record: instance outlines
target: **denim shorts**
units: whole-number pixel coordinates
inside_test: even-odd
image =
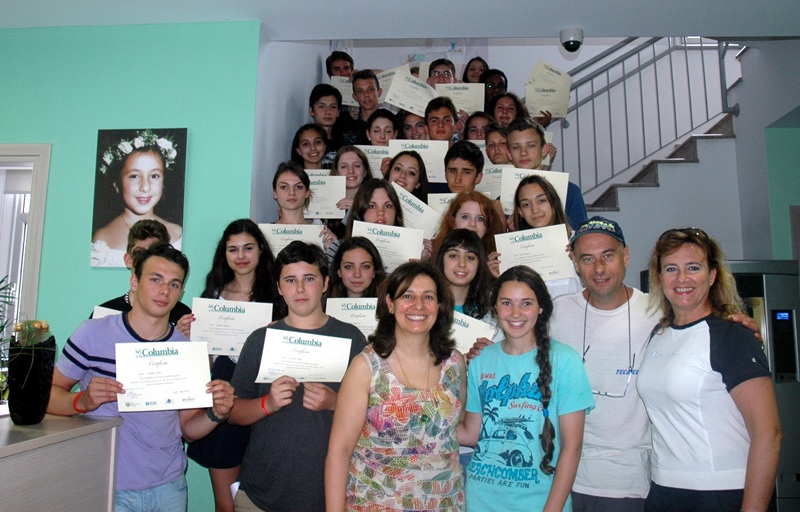
[[[115,491],[114,512],[185,512],[187,508],[187,485],[185,476],[182,475],[171,482],[145,490],[121,490]]]

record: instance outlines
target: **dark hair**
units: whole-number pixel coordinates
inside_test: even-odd
[[[451,60],[444,58],[440,58],[432,61],[429,67],[428,74],[429,79],[435,69],[435,68],[440,66],[445,65],[449,67],[452,74],[453,74],[453,78],[456,78],[455,73],[456,73],[455,66]]]
[[[373,80],[376,88],[380,88],[380,84],[376,74],[370,69],[363,69],[355,72],[351,75],[351,81],[354,93],[355,93],[356,81],[359,80]]]
[[[297,177],[310,193],[310,178],[304,168],[295,162],[291,161],[287,161],[279,164],[273,177],[272,186],[274,192],[277,186],[278,180],[281,175],[285,173],[290,173]],[[311,198],[311,192],[304,202],[304,207],[308,208]]]
[[[157,256],[165,259],[180,266],[185,273],[181,282],[184,283],[188,277],[189,269],[189,262],[185,255],[180,251],[174,248],[168,243],[155,243],[148,248],[136,251],[133,257],[133,263],[134,271],[137,281],[141,279],[143,267],[145,262],[152,257]]]
[[[167,229],[165,225],[158,221],[149,219],[146,219],[135,222],[129,229],[127,240],[126,252],[130,255],[136,242],[146,240],[150,238],[157,238],[156,243],[170,243],[170,237]]]
[[[333,96],[336,98],[338,106],[342,107],[342,96],[339,90],[329,84],[318,84],[313,88],[309,98],[309,107],[312,108],[322,97]]]
[[[354,60],[350,55],[345,52],[341,51],[333,51],[326,59],[326,72],[330,78],[332,70],[331,70],[333,62],[340,60],[344,60],[350,63],[351,67],[355,66],[354,65]]]
[[[450,147],[445,155],[444,162],[445,167],[447,167],[451,161],[457,158],[461,158],[467,161],[475,167],[478,174],[483,173],[484,161],[483,154],[476,144],[467,140],[459,140]]]
[[[709,290],[707,301],[714,315],[725,318],[744,311],[743,302],[738,293],[736,282],[731,272],[726,258],[719,244],[702,230],[695,228],[670,229],[660,236],[655,245],[649,263],[649,310],[664,312],[660,322],[661,328],[667,327],[675,317],[674,310],[671,303],[667,300],[662,287],[660,274],[663,257],[679,249],[685,244],[693,244],[705,253],[709,271],[716,270],[716,276]]]
[[[384,178],[388,180],[390,172],[399,158],[403,156],[410,156],[416,160],[419,168],[419,176],[418,187],[414,189],[411,193],[416,197],[427,204],[428,200],[428,195],[430,187],[424,162],[420,154],[413,150],[405,150],[396,154],[390,161],[385,174],[384,173]]]
[[[290,264],[304,262],[318,267],[323,278],[328,276],[328,262],[324,252],[319,245],[295,240],[278,253],[275,259],[272,271],[274,281],[277,283],[283,267]]]
[[[336,298],[341,297],[347,297],[348,292],[338,272],[340,269],[345,253],[357,249],[362,249],[368,253],[372,259],[374,270],[372,282],[368,288],[364,292],[364,297],[377,297],[380,284],[382,283],[386,276],[382,259],[375,245],[368,238],[356,236],[343,240],[334,257],[331,267],[328,297]]]
[[[315,131],[319,135],[320,135],[327,149],[329,142],[327,134],[323,128],[315,123],[310,123],[302,126],[297,130],[292,141],[291,156],[291,160],[301,166],[304,166],[304,161],[302,157],[298,152],[301,135],[306,131]]]
[[[491,98],[486,109],[487,112],[496,117],[495,112],[496,106],[500,99],[507,98],[512,99],[516,109],[516,116],[515,120],[521,117],[528,118],[529,114],[527,108],[517,95],[511,92],[507,92],[496,95]],[[509,133],[511,130],[509,126]],[[543,141],[544,137],[542,137]]]
[[[493,119],[486,128],[485,135],[487,140],[490,134],[496,132],[501,134],[505,138],[507,138],[508,132],[507,127],[501,123]]]
[[[369,117],[367,121],[367,133],[371,130],[372,125],[376,120],[381,118],[386,119],[390,121],[395,131],[397,131],[397,120],[395,114],[387,109],[383,108],[377,108]]]
[[[249,301],[273,303],[276,296],[275,282],[271,279],[270,270],[274,262],[274,257],[267,241],[259,227],[251,219],[243,218],[232,221],[225,229],[217,245],[214,255],[211,268],[206,277],[205,288],[200,297],[215,299],[219,298],[226,285],[233,281],[235,277],[234,271],[229,266],[226,258],[227,244],[234,235],[247,234],[254,238],[260,251],[260,256],[256,268]]]
[[[507,137],[513,132],[520,132],[530,130],[536,131],[539,136],[542,148],[545,144],[545,132],[543,127],[538,123],[529,117],[517,115],[519,116],[509,124],[507,128]]]
[[[492,76],[500,76],[503,80],[506,90],[508,86],[508,80],[504,72],[498,69],[488,69],[482,73],[479,79],[480,83],[486,83],[487,79]]]
[[[442,216],[437,234],[432,243],[433,254],[437,254],[447,233],[453,229],[455,225],[455,217],[458,212],[465,203],[472,201],[477,203],[485,217],[486,232],[482,240],[484,251],[487,256],[496,251],[496,245],[494,235],[504,233],[506,229],[504,225],[505,221],[500,215],[493,205],[492,200],[482,193],[474,190],[458,193],[449,204],[447,211]]]
[[[488,64],[481,56],[476,56],[469,60],[463,69],[462,78],[462,82],[468,83],[468,72],[470,64],[475,61],[478,61],[482,63],[484,67],[484,72],[490,68]],[[481,77],[483,74],[481,72]]]
[[[541,401],[543,409],[548,409],[551,397],[552,369],[550,358],[551,340],[549,336],[549,322],[553,309],[553,303],[545,283],[539,274],[529,267],[523,265],[513,267],[505,271],[494,284],[491,292],[490,299],[495,317],[497,313],[496,309],[499,292],[503,284],[510,282],[518,282],[526,285],[532,290],[542,311],[538,316],[534,330],[538,350],[535,358],[539,371],[536,383],[541,393]],[[554,449],[555,430],[548,413],[544,418],[543,430],[540,436],[543,455],[540,465],[542,472],[548,475],[553,474],[556,468],[551,464]]]
[[[373,345],[375,352],[384,359],[390,356],[396,345],[396,320],[394,316],[389,310],[386,299],[395,300],[407,291],[414,279],[421,275],[427,276],[432,279],[435,285],[438,303],[437,318],[429,333],[429,346],[435,359],[435,364],[439,365],[450,356],[455,347],[455,342],[451,335],[451,329],[453,318],[453,298],[444,278],[437,268],[427,262],[412,261],[400,265],[384,282],[380,287],[376,315],[378,319],[378,325],[374,334],[369,336],[369,340]]]
[[[350,238],[352,234],[353,225],[355,221],[364,221],[364,215],[368,208],[374,192],[378,189],[384,189],[393,205],[395,210],[395,219],[394,226],[403,227],[403,215],[400,201],[394,189],[386,179],[371,178],[365,180],[359,188],[354,198],[347,224],[345,238]]]
[[[473,121],[478,118],[486,119],[488,122],[490,124],[495,121],[493,117],[489,114],[485,112],[481,111],[476,111],[468,117],[464,127],[464,136],[466,140],[469,140],[468,137],[469,130]],[[488,131],[488,124],[487,129]]]
[[[449,232],[442,242],[436,255],[436,265],[445,277],[444,264],[446,253],[451,249],[460,247],[476,255],[478,260],[478,267],[474,279],[470,282],[463,310],[464,314],[481,320],[491,309],[488,301],[491,279],[484,250],[483,243],[475,232],[465,229],[456,229]]]
[[[273,282],[277,289],[282,269],[286,266],[295,263],[304,262],[317,267],[324,280],[328,275],[328,262],[327,257],[319,245],[295,240],[277,254],[272,271]],[[283,318],[287,316],[288,312],[288,307],[282,295],[277,292],[274,304],[273,318]]]
[[[533,229],[519,212],[520,206],[520,199],[521,189],[525,186],[535,184],[541,187],[553,211],[553,221],[551,225],[564,224],[567,228],[568,236],[571,233],[566,215],[561,200],[552,184],[545,178],[537,174],[533,174],[526,177],[521,180],[516,189],[514,197],[514,210],[512,214],[514,219],[514,225],[518,231],[529,229]]]
[[[446,108],[450,110],[455,124],[458,119],[457,118],[458,112],[454,104],[450,98],[446,96],[439,96],[429,101],[426,107],[424,118],[427,125],[430,113],[441,108]]]

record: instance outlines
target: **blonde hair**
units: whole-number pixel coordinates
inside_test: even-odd
[[[692,244],[698,247],[705,253],[709,271],[716,270],[716,277],[710,288],[707,301],[712,310],[713,314],[727,319],[732,315],[744,312],[743,302],[738,293],[735,280],[731,272],[726,259],[718,243],[703,231],[697,228],[670,229],[662,234],[657,241],[650,259],[649,268],[649,310],[664,312],[660,322],[662,328],[668,326],[675,316],[671,303],[667,299],[662,288],[660,275],[662,258],[666,255],[670,254],[686,244]]]

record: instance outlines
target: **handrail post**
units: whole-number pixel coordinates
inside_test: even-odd
[[[732,106],[728,106],[728,98],[726,74],[725,57],[728,47],[728,42],[718,41],[719,68],[722,108],[723,113],[733,114],[734,116],[738,117],[740,110],[739,104],[737,103]]]

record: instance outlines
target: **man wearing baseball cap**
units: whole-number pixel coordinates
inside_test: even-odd
[[[646,412],[636,390],[636,377],[641,357],[651,331],[658,321],[660,312],[647,312],[647,295],[623,283],[630,254],[621,228],[616,221],[596,216],[580,223],[570,240],[570,256],[586,288],[580,292],[555,298],[550,327],[551,337],[571,346],[582,354],[596,402],[596,409],[586,417],[582,454],[573,490],[573,511],[642,511],[649,488],[650,427]]]

